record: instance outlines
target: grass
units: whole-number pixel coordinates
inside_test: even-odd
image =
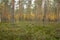
[[[60,40],[60,23],[56,24],[58,23],[46,23],[43,27],[43,23],[41,22],[37,22],[25,21],[21,21],[21,22],[13,24],[13,25],[10,23],[0,23],[0,40]]]

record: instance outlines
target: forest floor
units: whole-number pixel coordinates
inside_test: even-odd
[[[13,24],[9,23],[0,23],[0,40],[60,40],[60,23],[48,23],[44,24],[41,22],[37,22],[25,21],[21,21],[21,22]]]

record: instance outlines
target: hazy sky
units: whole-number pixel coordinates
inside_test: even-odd
[[[17,7],[20,5],[16,5],[19,0],[14,0],[16,1],[15,6],[15,10],[16,8]],[[34,0],[32,0],[32,4],[34,4]],[[26,5],[24,5],[24,8],[26,8]],[[32,6],[31,8],[33,8]]]

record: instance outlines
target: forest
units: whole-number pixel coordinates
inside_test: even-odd
[[[45,0],[47,1],[43,0],[16,0],[18,1],[14,0],[0,0],[0,22],[15,22],[23,20],[26,21],[26,20],[29,21],[42,21],[55,22],[59,22],[60,20],[60,4],[59,6],[60,2],[59,0],[58,1],[56,0]]]
[[[60,40],[60,0],[0,0],[0,40]]]

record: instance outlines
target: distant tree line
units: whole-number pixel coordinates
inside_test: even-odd
[[[12,22],[13,24],[14,22],[22,21],[23,19],[24,21],[27,20],[27,21],[42,21],[45,22],[48,21],[49,23],[51,20],[52,22],[60,22],[60,0],[18,0],[17,3],[16,3],[16,0],[0,0],[0,22]],[[15,7],[16,5],[17,7]],[[15,4],[16,3],[16,4]]]

